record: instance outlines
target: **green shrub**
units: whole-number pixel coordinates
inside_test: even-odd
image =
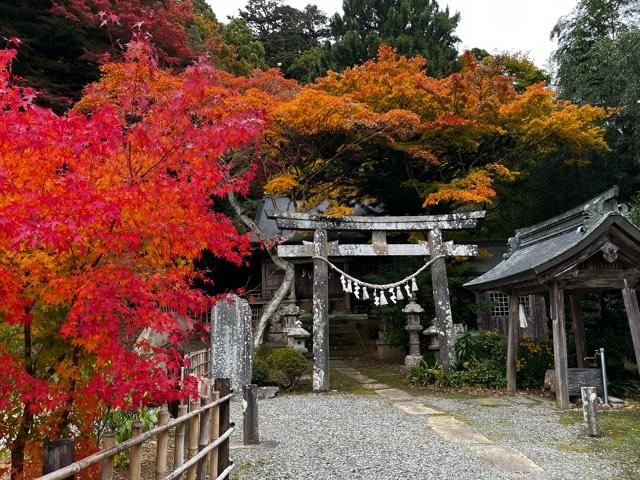
[[[538,339],[534,340],[527,337],[521,337],[518,344],[517,377],[517,383],[519,388],[542,388],[544,381],[544,377],[546,370],[553,367],[553,350],[551,342],[547,340]]]
[[[493,388],[505,388],[507,383],[504,370],[504,366],[497,365],[495,361],[488,359],[474,359],[465,363],[462,372],[462,385],[467,386]]]
[[[296,350],[291,348],[272,349],[269,347],[263,346],[258,349],[254,356],[254,361],[252,377],[252,381],[260,386],[271,385],[276,385],[285,390],[293,389],[299,383],[300,379],[308,370],[308,363],[304,356]]]
[[[506,388],[506,337],[497,331],[467,331],[459,336],[456,340],[456,349],[458,356],[457,371],[443,371],[440,366],[424,359],[408,373],[412,383],[423,386],[430,385],[445,387],[471,387]],[[517,379],[519,388],[541,388],[543,384],[545,371],[553,365],[553,354],[551,344],[546,340],[534,340],[523,336],[519,341],[517,369]]]

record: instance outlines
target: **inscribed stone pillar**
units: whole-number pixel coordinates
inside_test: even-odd
[[[313,300],[313,353],[314,357],[313,376],[313,392],[327,392],[329,388],[329,335],[328,312],[328,264],[320,259],[314,257]],[[325,229],[316,229],[314,235],[314,256],[326,257],[327,233]]]
[[[230,378],[232,388],[237,392],[241,392],[243,386],[251,383],[253,350],[251,312],[248,301],[232,294],[227,300],[219,300],[212,309],[211,322],[212,320],[211,330],[212,378]]]
[[[454,341],[453,323],[447,277],[445,255],[442,239],[441,230],[437,228],[429,231],[428,238],[428,242],[431,258],[441,255],[443,255],[432,263],[431,269],[434,303],[435,307],[436,319],[435,325],[438,331],[440,360],[445,369],[449,369],[453,368],[456,362],[456,355]]]

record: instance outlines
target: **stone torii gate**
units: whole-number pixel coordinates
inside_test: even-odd
[[[377,256],[430,256],[434,260],[431,266],[433,292],[436,315],[436,324],[440,345],[440,360],[445,368],[451,367],[456,361],[453,334],[453,325],[445,260],[445,256],[477,256],[477,247],[470,245],[455,245],[451,242],[443,242],[441,230],[450,229],[466,229],[475,227],[479,219],[484,218],[485,211],[441,215],[386,217],[339,217],[294,213],[285,213],[269,211],[267,217],[275,220],[280,230],[314,230],[314,240],[300,245],[279,245],[278,256],[285,258],[313,258],[313,354],[314,358],[313,379],[313,389],[316,393],[329,391],[328,264],[322,260],[331,257]],[[372,233],[371,244],[340,244],[327,241],[327,230],[338,231],[368,231]],[[415,244],[387,244],[386,235],[388,231],[428,231],[428,241]]]

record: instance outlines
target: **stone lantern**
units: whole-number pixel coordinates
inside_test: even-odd
[[[419,363],[422,358],[420,350],[420,340],[419,333],[421,332],[422,328],[420,321],[420,314],[424,312],[423,308],[412,299],[402,311],[405,313],[406,322],[407,324],[405,328],[409,333],[410,338],[409,343],[409,354],[405,358],[405,366],[412,367]]]
[[[299,317],[303,314],[303,310],[295,304],[295,300],[287,299],[281,306],[277,312],[272,318],[268,338],[269,342],[277,344],[288,342],[288,333],[290,329],[295,328],[298,324]]]
[[[289,329],[287,334],[288,340],[287,346],[296,350],[304,354],[305,354],[309,351],[306,347],[306,339],[310,338],[310,333],[301,327],[299,320],[296,327]]]
[[[424,330],[422,333],[427,339],[427,350],[435,352],[440,350],[440,345],[438,331],[435,325],[432,325]]]
[[[310,337],[310,333],[301,326],[300,316],[304,313],[302,309],[292,302],[289,302],[280,309],[279,314],[281,318],[283,332],[287,339],[287,346],[295,349],[303,353],[307,353],[306,340]]]

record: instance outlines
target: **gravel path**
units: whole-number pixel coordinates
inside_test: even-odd
[[[275,448],[233,448],[231,454],[237,466],[234,479],[295,480],[373,479],[382,480],[417,479],[501,480],[506,479],[582,479],[611,478],[616,471],[610,466],[585,454],[558,450],[553,447],[554,442],[569,442],[576,434],[576,428],[559,425],[551,407],[545,405],[487,408],[450,400],[423,398],[428,403],[453,412],[457,410],[482,424],[492,424],[491,429],[479,429],[498,443],[517,448],[545,469],[543,473],[516,474],[495,471],[483,465],[479,458],[464,445],[445,441],[428,426],[426,417],[409,415],[392,406],[388,400],[378,396],[359,396],[335,394],[284,396],[259,402],[260,439],[277,441]],[[232,410],[235,423],[241,432],[241,405],[235,401]],[[234,443],[241,442],[241,433],[235,433]],[[523,440],[528,431],[531,436],[530,445]]]
[[[571,444],[583,436],[581,424],[563,425],[559,424],[560,412],[551,402],[540,402],[529,404],[518,404],[522,397],[513,397],[517,402],[505,400],[506,405],[499,405],[504,402],[497,398],[493,404],[491,399],[488,403],[497,406],[486,406],[487,402],[468,400],[456,400],[426,395],[418,400],[444,411],[448,411],[477,429],[498,445],[508,446],[518,450],[545,470],[543,478],[556,479],[621,479],[626,478],[618,467],[612,462],[597,456],[592,452],[581,452],[571,448]]]

